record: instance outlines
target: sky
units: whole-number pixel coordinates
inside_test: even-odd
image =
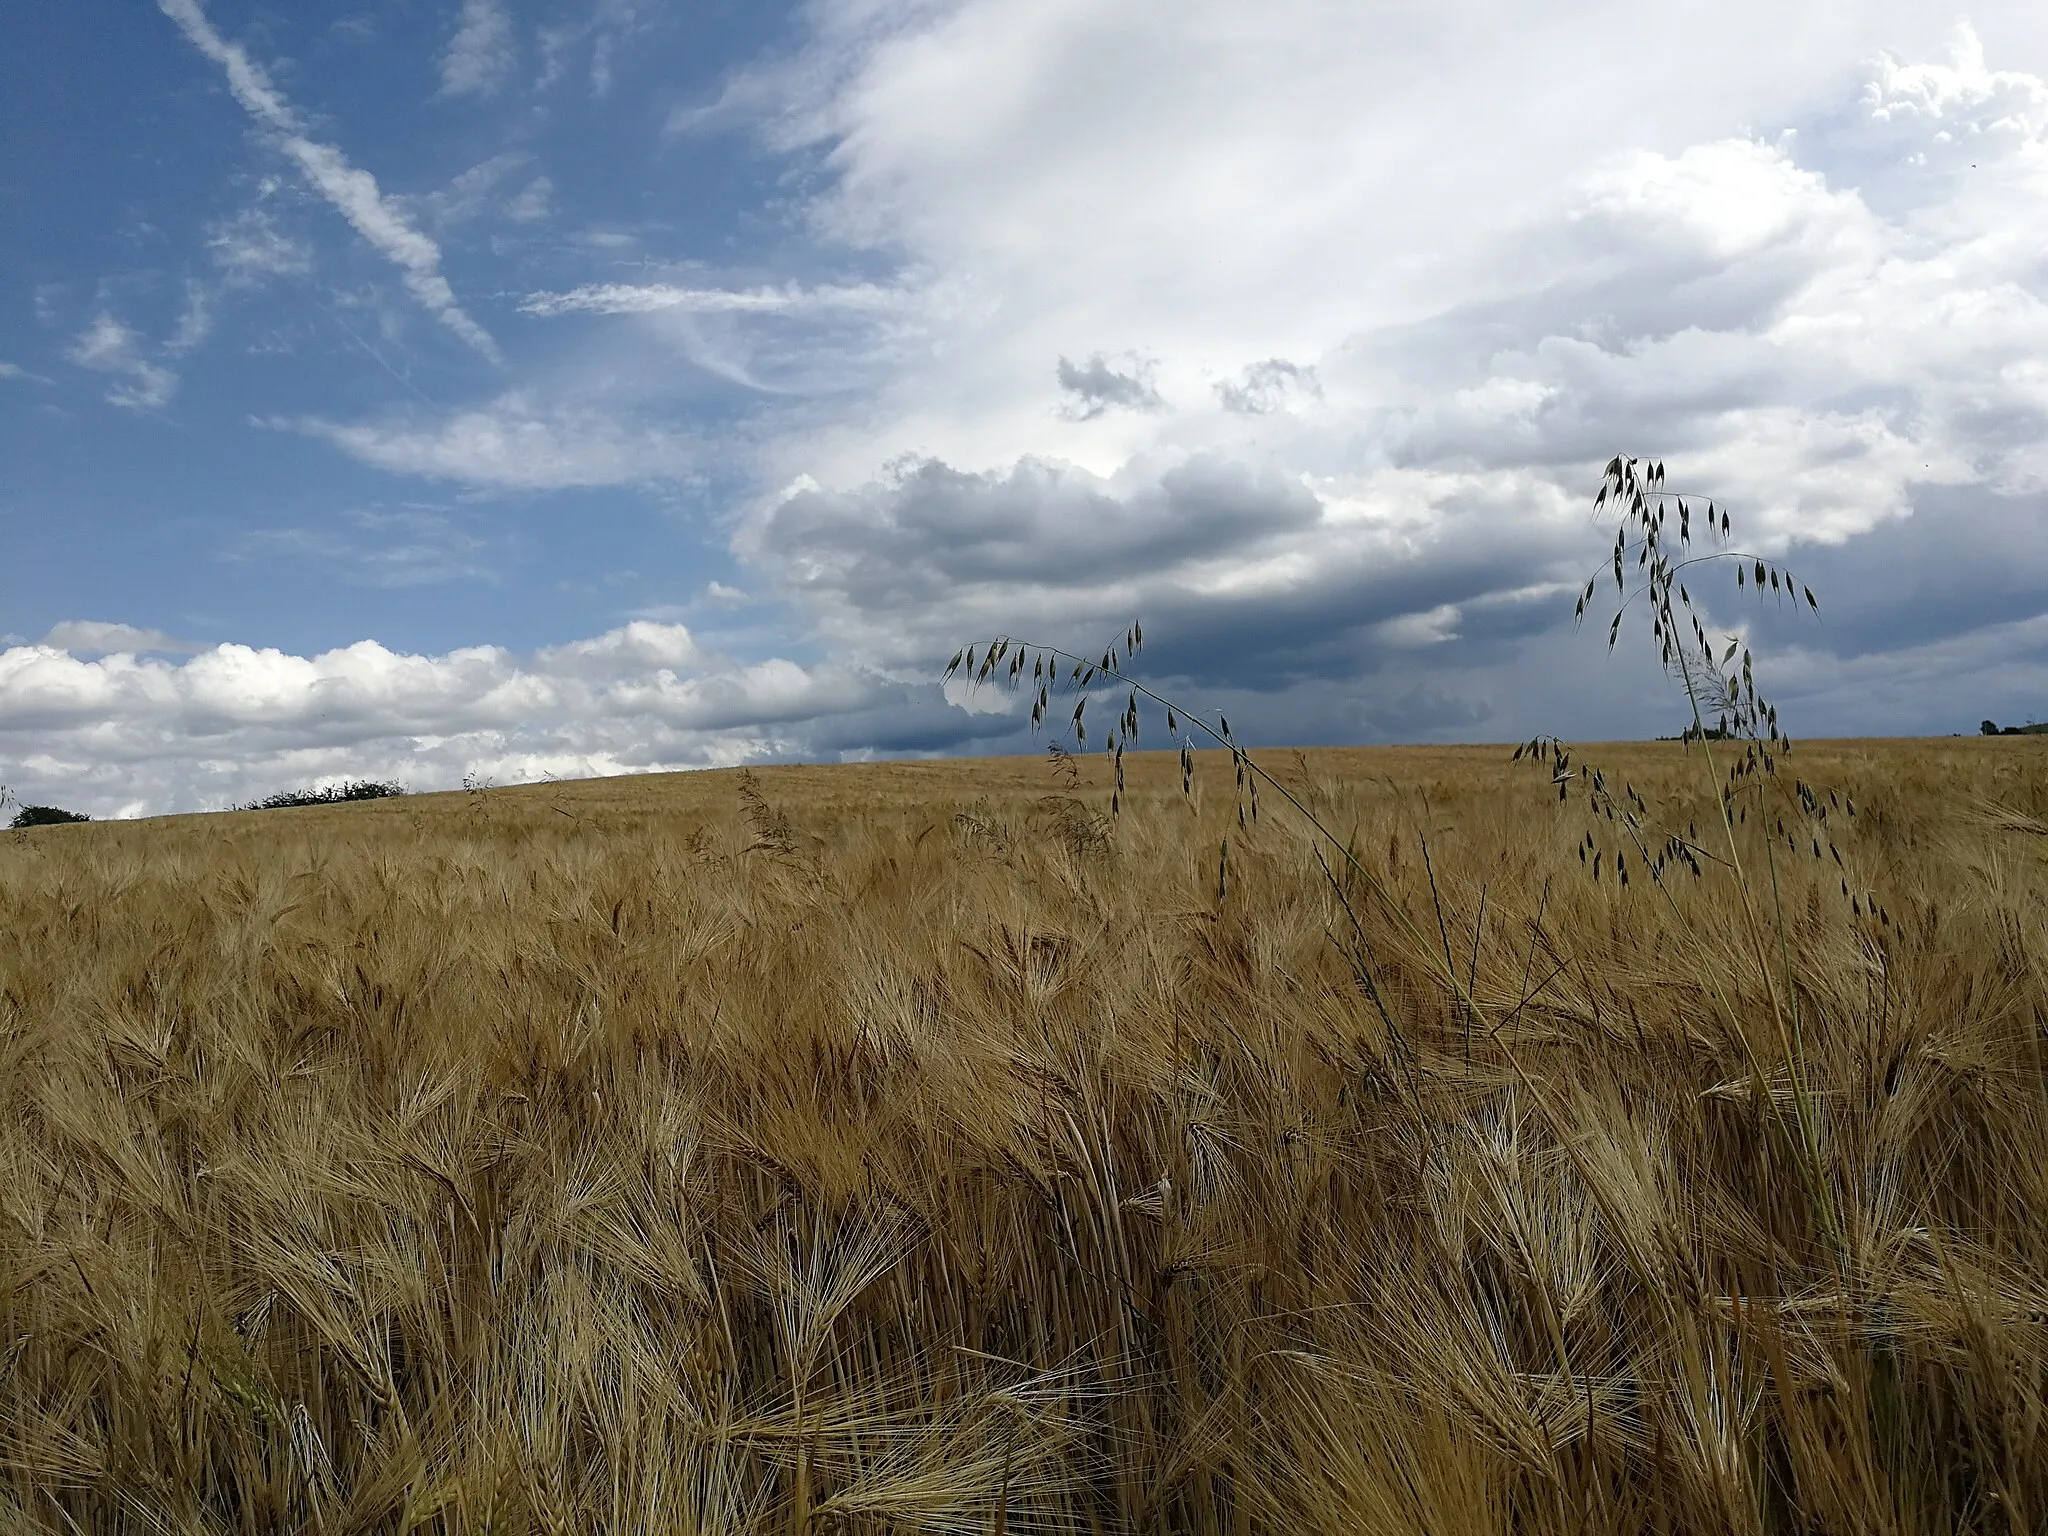
[[[1792,735],[1946,734],[2048,717],[2048,12],[2034,3],[1679,3],[1326,0],[368,0],[309,7],[237,0],[69,0],[0,16],[0,779],[19,800],[115,817],[222,808],[280,790],[377,777],[421,790],[705,766],[1034,751],[1024,700],[941,682],[958,645],[1002,633],[1091,652],[1141,620],[1146,680],[1258,745],[1634,738],[1676,732],[1686,710],[1651,656],[1572,625],[1573,599],[1613,542],[1591,501],[1608,457],[1636,453],[1729,510],[1743,547],[1790,565],[1823,606],[1795,619],[1714,582],[1696,593],[1717,631],[1743,635]]]

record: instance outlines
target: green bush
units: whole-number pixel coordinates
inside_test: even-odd
[[[404,795],[405,787],[397,782],[358,780],[318,789],[280,792],[235,808],[240,809],[268,809],[323,805],[376,799]]]
[[[50,806],[22,805],[11,822],[12,829],[22,829],[40,826],[87,822],[91,819],[88,815]]]

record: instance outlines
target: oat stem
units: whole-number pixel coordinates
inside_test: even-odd
[[[1124,672],[1109,651],[1099,660],[1014,636],[998,636],[991,640],[974,642],[956,654],[945,673],[952,677],[964,660],[971,675],[975,649],[984,649],[991,661],[983,666],[980,678],[970,676],[970,687],[987,677],[1004,654],[1014,652],[1018,662],[1032,655],[1073,664],[1074,675],[1109,679],[1132,690],[1133,697],[1147,699],[1175,718],[1184,719],[1230,752],[1240,775],[1248,773],[1277,791],[1313,832],[1338,852],[1402,930],[1431,959],[1433,967],[1473,1022],[1483,1022],[1484,1016],[1450,956],[1446,939],[1443,962],[1437,965],[1430,941],[1378,878],[1283,782],[1258,764],[1229,731],[1227,718],[1220,718],[1220,729]],[[1113,735],[1109,749],[1121,757],[1122,740]],[[1021,676],[1021,666],[1011,665],[1010,681]],[[1042,708],[1034,708],[1034,727],[1042,715]],[[1134,625],[1131,635],[1141,634]]]

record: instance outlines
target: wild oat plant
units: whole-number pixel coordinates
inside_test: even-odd
[[[1736,839],[1767,942],[1757,944],[1727,863],[1619,884],[1579,863],[1586,814],[1493,747],[1313,751],[1266,778],[1219,729],[1245,794],[1208,796],[1200,753],[1073,754],[1055,777],[1021,760],[794,767],[523,787],[327,807],[23,831],[0,851],[0,1529],[65,1531],[1511,1533],[2037,1531],[2048,1516],[2048,1087],[2040,1041],[2048,1004],[2048,787],[2037,738],[1799,745],[1801,775],[1855,797],[1858,887],[1888,892],[1876,924],[1840,898],[1833,859],[1782,859],[1772,905],[1754,804],[1737,804]],[[1697,743],[1601,748],[1602,770],[1675,825],[1719,826]],[[1254,788],[1332,828],[1251,812]]]
[[[1731,517],[1714,498],[1670,489],[1663,462],[1617,456],[1606,465],[1593,505],[1616,519],[1608,648],[1617,648],[1629,610],[1639,607],[1659,663],[1679,686],[1691,720],[1678,741],[1701,765],[1698,783],[1677,782],[1655,805],[1629,779],[1582,761],[1558,737],[1535,737],[1512,755],[1546,767],[1561,804],[1578,795],[1589,824],[1573,851],[1596,885],[1605,859],[1614,886],[1630,887],[1629,855],[1672,921],[1667,934],[1639,944],[1634,964],[1642,975],[1695,977],[1726,1040],[1737,1047],[1746,1071],[1706,1090],[1719,1099],[1744,1101],[1759,1119],[1749,1130],[1762,1147],[1781,1140],[1806,1201],[1812,1244],[1840,1285],[1897,1256],[1885,1250],[1911,1233],[1880,1233],[1843,1202],[1852,1193],[1830,1145],[1842,1128],[1813,1055],[1826,1014],[1799,939],[1817,925],[1819,880],[1800,879],[1805,919],[1787,903],[1807,856],[1838,885],[1872,977],[1885,977],[1891,915],[1844,858],[1830,814],[1857,815],[1855,797],[1779,771],[1794,753],[1775,706],[1757,689],[1752,651],[1740,632],[1726,634],[1718,651],[1689,586],[1710,570],[1732,571],[1736,593],[1819,614],[1819,599],[1780,562],[1730,548]],[[1114,777],[1113,814],[1125,785],[1122,757],[1140,729],[1140,699],[1158,706],[1179,742],[1183,796],[1193,795],[1193,733],[1199,731],[1228,750],[1236,773],[1240,830],[1256,824],[1258,783],[1276,787],[1297,813],[1351,930],[1339,944],[1398,1052],[1407,1044],[1386,1007],[1377,957],[1348,889],[1354,876],[1397,932],[1426,954],[1431,916],[1442,948],[1426,962],[1454,1007],[1468,1064],[1474,1024],[1496,1034],[1476,996],[1488,891],[1482,884],[1472,922],[1472,965],[1464,981],[1426,832],[1414,840],[1428,880],[1429,913],[1409,913],[1323,817],[1252,759],[1220,715],[1216,726],[1134,681],[1124,669],[1144,642],[1140,625],[1094,659],[1004,637],[954,654],[947,673],[1020,684],[1029,663],[1033,729],[1049,719],[1055,688],[1078,692],[1068,723],[1082,742],[1091,686],[1107,681],[1129,690],[1122,711],[1104,734]],[[1506,1022],[1521,1020],[1540,993],[1573,967],[1545,932],[1552,885],[1546,880],[1530,924],[1532,941]],[[1696,930],[1668,883],[1687,874],[1722,902],[1741,968],[1704,964]],[[1802,1529],[1816,1524],[1815,1513],[1781,1482],[1782,1517]],[[1605,571],[1590,579],[1574,605],[1578,623],[1594,609]],[[1764,1011],[1742,1003],[1734,978],[1744,972],[1762,988]],[[1502,1061],[1518,1085],[1536,1094],[1538,1086],[1511,1048]],[[1985,808],[1994,824],[2018,828],[2024,815],[1994,802]],[[1332,874],[1323,845],[1343,855],[1346,879]],[[1885,1066],[1885,1093],[1897,1094],[1897,1054]],[[1218,901],[1227,890],[1227,840],[1219,855]],[[1707,840],[1699,832],[1700,789],[1711,806]],[[1756,1299],[1731,1289],[1717,1300],[1733,1309]],[[1552,964],[1532,991],[1538,948]],[[2037,1055],[2041,1020],[2025,1031]],[[1564,1335],[1556,1332],[1558,1364],[1566,1366]],[[1788,1288],[1774,1275],[1770,1295]]]
[[[1830,1240],[1840,1242],[1839,1211],[1824,1168],[1819,1110],[1808,1081],[1800,989],[1793,961],[1781,858],[1830,858],[1852,915],[1889,927],[1889,914],[1869,892],[1851,888],[1850,871],[1830,827],[1830,811],[1856,816],[1855,800],[1778,771],[1794,752],[1775,707],[1757,690],[1752,652],[1740,632],[1728,633],[1718,650],[1689,586],[1704,574],[1732,569],[1736,594],[1819,613],[1816,595],[1777,562],[1729,548],[1731,517],[1714,499],[1670,489],[1663,462],[1616,456],[1605,467],[1594,510],[1610,509],[1618,525],[1611,558],[1614,610],[1606,628],[1608,649],[1617,648],[1630,609],[1639,607],[1659,664],[1680,686],[1690,719],[1680,739],[1690,752],[1695,745],[1713,808],[1705,844],[1691,815],[1682,833],[1625,779],[1617,792],[1603,768],[1582,762],[1573,776],[1571,750],[1555,737],[1537,737],[1514,754],[1548,768],[1562,802],[1578,787],[1591,822],[1577,853],[1597,883],[1604,857],[1617,884],[1628,886],[1631,850],[1639,873],[1660,889],[1669,875],[1706,879],[1708,864],[1719,866],[1770,997],[1772,1034],[1802,1141],[1802,1174]],[[1575,621],[1583,623],[1605,583],[1605,569],[1591,578],[1575,603]],[[1753,1052],[1752,1089],[1763,1088],[1762,1056]],[[1715,745],[1728,760],[1724,775]]]

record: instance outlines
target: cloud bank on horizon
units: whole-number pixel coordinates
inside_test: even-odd
[[[1823,621],[1792,624],[1728,603],[1715,616],[1752,632],[1794,734],[1942,732],[2048,712],[2048,22],[2016,5],[1933,19],[1905,5],[1640,9],[1588,0],[1535,13],[1461,0],[1425,12],[1302,0],[1243,6],[819,0],[709,40],[687,9],[632,0],[448,0],[427,28],[394,3],[309,31],[222,3],[168,0],[149,78],[210,152],[243,156],[192,211],[124,229],[94,282],[29,281],[0,331],[0,386],[46,423],[17,444],[43,471],[10,497],[21,550],[53,575],[12,585],[0,659],[0,782],[102,814],[214,806],[325,777],[392,776],[420,786],[757,760],[1027,749],[1023,715],[940,691],[937,669],[957,643],[1003,630],[1084,647],[1143,618],[1150,674],[1268,743],[1659,734],[1675,724],[1661,679],[1570,631],[1570,593],[1602,551],[1586,496],[1611,452],[1645,452],[1734,508],[1750,545],[1789,558],[1823,596]],[[70,499],[100,509],[67,545],[49,533]],[[59,552],[104,564],[99,582],[57,570]],[[113,204],[45,224],[133,219]]]
[[[259,785],[371,777],[440,789],[473,776],[500,783],[742,764],[761,757],[909,749],[956,739],[944,707],[896,678],[833,664],[807,668],[779,659],[743,665],[703,651],[685,626],[638,620],[599,636],[520,657],[494,645],[470,647],[438,656],[397,654],[370,640],[306,658],[232,643],[209,647],[179,663],[147,652],[190,649],[159,635],[109,634],[126,626],[86,624],[0,653],[0,688],[9,736],[30,745],[17,760],[32,783],[72,785],[73,799],[121,815],[146,814],[168,801],[217,806],[241,802]]]

